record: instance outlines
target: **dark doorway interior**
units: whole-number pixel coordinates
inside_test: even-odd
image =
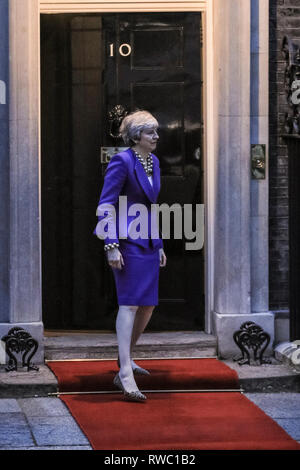
[[[108,112],[119,103],[129,112],[138,108],[147,109],[156,116],[160,124],[160,142],[156,152],[160,160],[162,181],[159,203],[203,204],[202,135],[202,122],[201,13],[136,13],[131,14],[75,14],[41,15],[41,62],[42,158],[41,162],[43,313],[44,328],[75,329],[113,329],[118,308],[112,274],[106,263],[102,243],[92,233],[96,224],[96,209],[102,187],[105,164],[100,162],[100,148],[107,146],[123,146],[123,142],[110,136]],[[160,303],[148,327],[153,330],[196,330],[204,328],[204,267],[203,250],[185,251],[185,240],[170,240],[164,242],[168,266],[160,271]]]

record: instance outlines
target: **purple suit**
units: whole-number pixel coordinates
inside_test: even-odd
[[[108,204],[114,206],[116,215],[115,224],[115,235],[108,237],[104,240],[104,244],[117,243],[124,260],[124,266],[121,270],[113,268],[119,305],[158,305],[159,252],[159,248],[164,246],[159,234],[155,216],[151,218],[151,204],[155,204],[160,190],[160,170],[158,158],[153,153],[153,172],[152,176],[153,187],[149,181],[144,169],[131,148],[117,154],[112,157],[106,169],[103,188],[100,196],[99,205]],[[132,205],[137,203],[144,204],[148,229],[147,237],[133,239],[129,230],[130,223],[136,218],[136,214],[129,217],[128,212]],[[119,224],[119,196],[127,196],[126,219],[122,216]],[[98,223],[105,218],[108,210],[102,216],[98,216]],[[153,237],[151,239],[151,227]],[[96,235],[96,228],[93,233]]]

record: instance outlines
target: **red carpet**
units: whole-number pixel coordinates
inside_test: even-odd
[[[237,373],[218,360],[210,358],[204,359],[151,359],[138,361],[139,366],[147,368],[151,372],[151,376],[139,376],[136,381],[141,389],[150,390],[180,390],[209,389],[239,389]],[[70,361],[66,362],[53,361],[48,364],[58,379],[59,387],[59,391],[101,391],[117,390],[112,382],[114,377],[118,370],[116,361],[110,360],[105,361]]]
[[[147,403],[132,403],[124,401],[121,393],[109,394],[62,395],[60,396],[90,441],[93,448],[99,450],[176,450],[274,450],[300,450],[300,446],[278,425],[254,404],[239,392],[218,392],[164,392],[147,393]],[[151,377],[137,377],[137,382],[141,390],[156,390],[235,389],[239,387],[236,373],[217,359],[154,359],[137,361],[140,365],[151,371]],[[111,381],[118,369],[115,361],[72,361],[64,362],[54,361],[47,364],[58,378],[60,391],[97,391],[116,390]]]

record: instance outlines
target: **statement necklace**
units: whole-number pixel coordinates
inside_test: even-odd
[[[136,156],[144,168],[145,171],[147,175],[148,176],[152,175],[153,171],[153,159],[151,153],[148,154],[146,161],[144,161],[144,160],[140,154],[135,151],[134,151]]]

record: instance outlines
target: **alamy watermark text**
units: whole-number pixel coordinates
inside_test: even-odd
[[[149,221],[149,208],[143,204],[137,203],[127,206],[127,196],[119,196],[118,207],[118,221],[119,231],[118,238],[123,239],[128,236],[132,239],[148,239],[150,235],[152,239],[160,239],[158,227],[160,214],[162,223],[162,239],[171,239],[171,225],[173,225],[173,239],[186,239],[185,246],[186,250],[199,250],[203,247],[204,241],[204,204],[185,204],[182,206],[176,202],[170,206],[166,203],[160,204],[151,204],[150,217]],[[106,203],[102,203],[97,208],[96,215],[101,218],[98,223],[96,229],[96,233],[99,238],[104,239],[108,238],[113,239],[117,239],[116,226],[116,210],[114,205]],[[171,214],[173,214],[173,224],[171,224]],[[149,222],[150,224],[150,234],[149,232]],[[132,220],[128,221],[129,217]]]

